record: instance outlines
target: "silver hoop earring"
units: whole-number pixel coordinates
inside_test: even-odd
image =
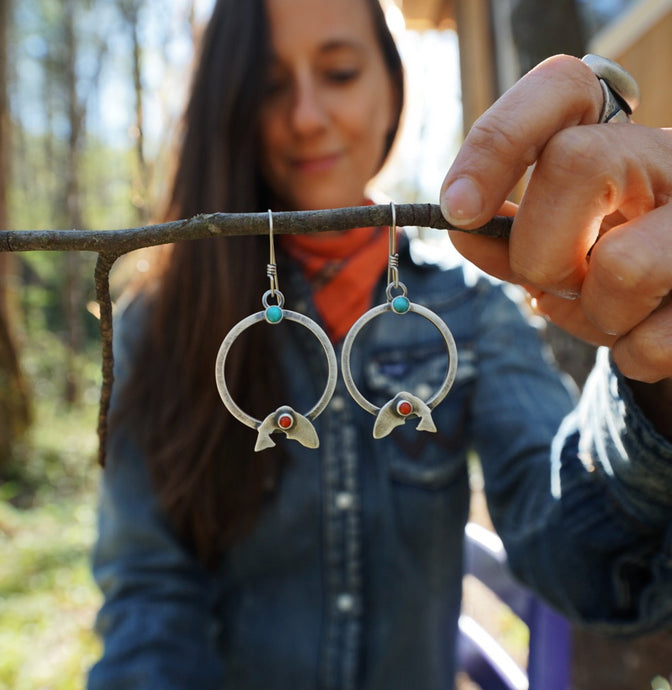
[[[406,286],[399,281],[398,256],[396,249],[396,213],[394,204],[391,204],[392,220],[389,230],[388,283],[386,290],[387,302],[369,310],[354,323],[345,338],[341,355],[341,369],[345,385],[351,396],[359,406],[376,417],[373,429],[373,437],[378,439],[388,435],[394,428],[404,423],[407,419],[415,417],[421,418],[416,430],[436,432],[436,427],[431,415],[432,410],[444,399],[452,387],[457,369],[457,348],[453,337],[448,327],[434,312],[427,308],[412,302],[408,299]],[[378,316],[387,312],[402,316],[411,313],[416,313],[428,320],[437,328],[446,343],[449,361],[447,371],[439,390],[426,401],[406,391],[401,391],[381,407],[376,406],[365,398],[357,387],[352,376],[350,362],[352,348],[357,335],[364,326]]]
[[[316,322],[302,314],[284,308],[284,296],[279,290],[273,238],[273,213],[269,210],[270,259],[267,268],[267,274],[270,280],[270,289],[264,293],[262,300],[263,310],[249,316],[238,323],[231,329],[222,342],[217,356],[215,370],[217,388],[224,404],[231,414],[240,422],[256,430],[258,434],[254,450],[259,451],[276,445],[270,435],[275,432],[283,432],[290,439],[296,440],[304,446],[310,448],[319,448],[319,439],[312,421],[322,413],[328,404],[335,390],[337,378],[337,361],[333,346],[325,332]],[[306,414],[300,414],[288,405],[283,405],[271,413],[263,420],[259,420],[244,412],[234,401],[228,389],[225,374],[226,359],[233,343],[244,331],[255,324],[264,321],[272,326],[276,325],[285,319],[300,324],[309,330],[317,339],[324,351],[328,365],[328,374],[325,390],[315,405]]]

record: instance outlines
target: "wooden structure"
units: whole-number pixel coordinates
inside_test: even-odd
[[[492,19],[493,11],[489,0],[393,0],[403,12],[407,27],[415,30],[451,28],[457,31],[460,50],[460,66],[464,129],[466,132],[473,122],[497,97],[494,37],[492,33]]]
[[[590,51],[618,61],[635,77],[640,86],[642,99],[634,117],[637,122],[650,126],[663,127],[672,125],[672,92],[670,74],[672,63],[672,0],[639,0],[620,16],[591,39],[588,46]]]
[[[402,9],[408,28],[419,30],[434,28],[452,28],[457,31],[460,48],[460,62],[464,128],[466,132],[473,122],[517,77],[510,32],[511,0],[392,0]],[[636,114],[636,121],[651,126],[670,126],[672,122],[672,89],[666,88],[670,83],[669,70],[672,63],[672,0],[635,0],[626,11],[588,40],[586,52],[594,52],[618,61],[638,80],[642,93],[642,103]]]

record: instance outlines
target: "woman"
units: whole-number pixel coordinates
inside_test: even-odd
[[[89,676],[89,688],[448,688],[453,682],[456,626],[460,603],[463,531],[468,511],[467,453],[475,447],[483,463],[489,507],[517,572],[569,616],[622,631],[646,630],[671,618],[670,567],[663,554],[670,513],[672,448],[635,404],[630,387],[606,357],[602,357],[578,409],[544,354],[537,334],[500,287],[462,267],[449,270],[413,261],[408,242],[400,248],[400,272],[413,300],[429,306],[450,325],[461,357],[455,387],[433,413],[438,433],[424,434],[404,425],[382,440],[372,439],[372,418],[351,401],[340,377],[331,404],[316,423],[321,445],[317,452],[279,438],[277,448],[254,454],[254,433],[230,417],[217,397],[213,365],[221,339],[236,322],[257,310],[267,283],[268,238],[238,238],[173,246],[118,319],[116,388],[94,571],[106,598],[97,623],[106,651]],[[398,127],[403,91],[400,61],[376,0],[219,0],[208,28],[192,89],[168,216],[175,218],[216,210],[232,212],[337,207],[368,203],[366,184],[382,166]],[[533,161],[552,137],[598,120],[602,91],[592,72],[578,61],[565,59],[540,70],[561,75],[558,113],[550,113],[551,101],[523,84],[481,121],[446,179],[445,210],[459,225],[482,221],[499,206],[515,173],[511,160]],[[279,276],[287,305],[323,324],[338,352],[349,326],[368,308],[385,300],[386,229],[369,228],[336,235],[279,240]],[[230,356],[228,387],[242,409],[261,418],[289,398],[298,409],[309,408],[324,388],[324,362],[314,342],[299,328],[289,326],[271,339],[266,327],[250,329]],[[445,375],[445,342],[423,320],[382,321],[360,337],[352,355],[352,375],[376,406],[403,389],[427,398]],[[515,235],[510,246],[468,246],[463,250],[491,270],[520,283]],[[550,259],[548,271],[520,271],[540,299],[556,285],[582,289],[582,281],[556,280]],[[517,93],[519,108],[535,105],[542,114],[514,137],[505,128]],[[552,309],[570,327],[586,317]],[[465,179],[493,194],[479,203]],[[485,148],[477,133],[491,130],[497,147]],[[575,183],[591,173],[587,165],[569,173]]]

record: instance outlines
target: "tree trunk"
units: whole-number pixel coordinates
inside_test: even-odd
[[[83,229],[80,184],[80,154],[84,111],[77,93],[77,34],[75,28],[75,9],[73,0],[66,0],[64,4],[65,72],[68,111],[69,131],[66,172],[65,204],[69,226],[75,229]],[[82,311],[83,289],[80,273],[80,254],[75,252],[69,252],[64,256],[66,281],[64,294],[66,326],[66,364],[64,398],[68,404],[76,404],[80,395],[80,378],[75,362],[76,354],[80,351],[83,339]]]
[[[11,282],[16,273],[15,269],[16,257],[8,253],[0,253],[0,471],[10,459],[15,441],[24,433],[30,421],[30,408],[29,397],[18,359],[15,343],[10,326],[10,314],[15,313],[16,307],[11,297]],[[10,167],[10,121],[7,84],[8,78],[7,40],[10,17],[10,0],[0,0],[0,229],[9,229],[7,201]]]
[[[119,8],[129,29],[132,46],[132,77],[134,92],[135,128],[134,126],[136,159],[138,167],[137,179],[134,185],[133,201],[138,213],[138,220],[142,225],[149,221],[149,205],[148,201],[150,176],[150,170],[145,156],[144,117],[144,93],[142,81],[143,63],[143,53],[139,33],[139,19],[142,6],[144,0],[119,0]]]

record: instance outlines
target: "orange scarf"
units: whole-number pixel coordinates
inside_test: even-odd
[[[344,338],[353,323],[371,306],[374,288],[387,266],[388,258],[388,228],[378,227],[351,230],[329,236],[311,235],[285,235],[281,237],[282,246],[291,257],[298,262],[312,287],[314,303],[325,324],[330,339],[335,343]]]

